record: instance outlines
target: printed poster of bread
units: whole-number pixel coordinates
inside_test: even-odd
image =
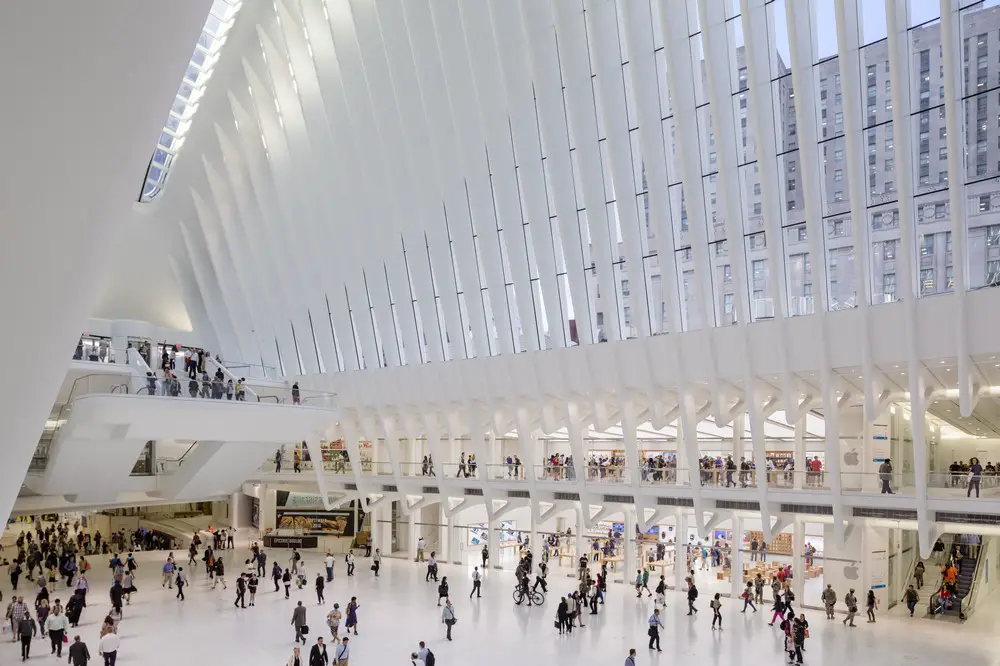
[[[306,531],[311,531],[313,528],[313,521],[310,517],[299,515],[291,515],[285,514],[281,515],[278,527],[280,529],[290,529]]]

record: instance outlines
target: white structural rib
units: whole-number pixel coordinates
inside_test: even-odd
[[[463,294],[477,359],[490,356],[487,321],[473,236],[473,228],[457,131],[448,97],[448,90],[428,0],[387,0],[379,3],[380,17],[386,22],[400,20],[393,9],[397,3],[402,10],[419,82],[425,118],[434,140],[431,146],[435,174],[443,200],[459,281]],[[399,56],[399,49],[388,45],[390,61]]]
[[[528,256],[521,209],[507,106],[503,87],[499,84],[503,79],[487,0],[461,0],[460,5],[462,22],[471,63],[475,93],[486,134],[487,151],[494,197],[501,227],[503,231],[501,241],[506,252],[507,265],[512,277],[517,314],[520,321],[512,327],[515,351],[540,349],[528,264]],[[493,301],[494,312],[499,306]]]
[[[586,22],[589,29],[590,43],[597,69],[595,80],[601,104],[618,220],[623,241],[627,272],[636,288],[630,290],[634,321],[630,323],[622,320],[623,337],[633,337],[630,329],[635,328],[640,338],[651,334],[647,296],[644,279],[642,288],[637,287],[644,275],[640,229],[645,233],[645,224],[640,222],[636,200],[635,179],[629,136],[629,125],[625,95],[625,87],[615,5],[612,0],[586,0]],[[617,249],[617,242],[613,237],[611,246]]]
[[[908,386],[911,410],[910,431],[912,435],[919,550],[922,557],[928,557],[933,544],[930,534],[930,519],[927,502],[928,460],[925,444],[925,414],[926,402],[922,377],[923,367],[918,355],[919,330],[916,314],[918,291],[913,268],[915,261],[915,221],[913,197],[913,138],[909,128],[911,109],[909,82],[910,68],[907,0],[885,0],[888,53],[892,91],[894,148],[899,200],[900,238],[903,259],[900,263],[905,324],[904,328]]]
[[[966,111],[962,93],[964,89],[963,64],[959,57],[962,47],[960,0],[940,0],[941,20],[941,43],[944,73],[945,126],[947,130],[949,211],[952,223],[952,256],[956,258],[953,264],[955,310],[957,367],[960,411],[965,418],[971,415],[974,405],[971,359],[969,355],[967,313],[966,205],[965,188],[966,173],[965,164],[967,150],[965,129]]]
[[[508,110],[520,191],[525,219],[544,307],[536,302],[536,316],[544,315],[546,325],[538,328],[549,336],[552,346],[563,347],[567,345],[566,328],[562,324],[554,242],[547,198],[542,160],[543,156],[532,86],[527,40],[517,3],[505,0],[489,0]],[[545,348],[545,340],[541,340],[541,347]],[[529,268],[532,256],[528,256]]]
[[[813,36],[807,3],[786,2],[787,33],[790,38],[790,53],[792,77],[795,94],[795,110],[803,192],[805,205],[813,284],[817,284],[815,315],[817,319],[820,387],[823,395],[823,412],[825,423],[825,458],[828,469],[832,497],[835,534],[838,540],[842,540],[844,532],[844,509],[841,491],[842,486],[840,472],[839,407],[830,358],[828,317],[829,301],[827,267],[820,173],[822,163],[817,145],[818,133],[815,101],[818,97],[812,65],[814,49],[812,44]]]
[[[562,244],[573,315],[580,345],[595,342],[595,322],[591,320],[589,288],[586,276],[585,258],[589,253],[580,227],[575,194],[575,180],[571,161],[569,136],[551,3],[535,0],[520,0],[520,10],[527,37],[527,42],[542,144],[545,154],[544,171],[557,222],[558,234]],[[570,312],[563,312],[564,318],[570,319]]]
[[[608,340],[621,339],[621,326],[619,319],[621,293],[615,279],[612,262],[617,256],[617,243],[614,244],[614,259],[605,196],[605,190],[598,139],[597,120],[584,15],[580,0],[553,0],[559,59],[564,78],[566,109],[579,176],[589,234],[591,259],[596,271],[597,283],[605,299],[613,300],[616,305],[613,316],[611,312],[604,312],[604,332]]]
[[[735,54],[730,54],[727,36],[726,9],[724,0],[699,0],[698,6],[706,64],[706,89],[712,114],[719,168],[717,180],[729,242],[729,254],[736,286],[735,301],[741,335],[743,374],[745,401],[748,407],[755,460],[766,460],[764,424],[749,337],[750,313],[748,300],[749,294],[745,286],[749,284],[747,272],[737,150],[736,121],[732,105],[730,61],[735,61]],[[767,502],[768,486],[758,473],[756,484],[765,539],[771,540],[770,510]],[[716,400],[715,425],[724,423],[724,413]],[[752,36],[748,35],[747,42],[752,41]]]
[[[625,15],[624,32],[628,48],[632,86],[636,98],[639,138],[649,189],[651,225],[654,230],[657,261],[660,267],[662,303],[666,305],[667,325],[670,332],[677,333],[681,331],[681,306],[678,289],[674,227],[668,191],[670,179],[666,160],[667,138],[663,129],[652,31],[656,29],[648,2],[626,2],[623,8]],[[657,322],[653,329],[654,334],[668,332],[661,329],[660,315],[661,303],[653,302],[656,312],[653,320]]]
[[[861,328],[858,332],[861,349],[861,364],[865,395],[864,402],[866,419],[873,420],[879,415],[874,384],[875,374],[871,348],[870,315],[870,264],[868,257],[867,168],[864,135],[862,126],[863,112],[861,95],[858,3],[854,0],[835,0],[837,41],[844,108],[844,139],[854,251],[854,261],[857,289],[861,292],[854,295]]]
[[[784,236],[781,207],[783,182],[777,171],[784,160],[777,157],[777,137],[775,129],[778,125],[773,102],[770,75],[770,64],[775,46],[772,41],[765,0],[741,0],[741,17],[745,46],[750,124],[757,160],[756,167],[760,180],[768,255],[769,277],[773,286],[773,298],[777,305],[774,309],[774,322],[778,348],[787,349],[787,318],[789,314],[785,259],[783,250]],[[785,411],[789,418],[798,413],[798,392],[790,367],[788,354],[778,354],[782,368]]]
[[[507,303],[497,228],[496,215],[486,150],[486,133],[478,106],[469,91],[475,89],[474,77],[464,36],[458,2],[454,0],[436,0],[429,5],[436,32],[452,113],[457,129],[467,193],[475,235],[476,254],[482,263],[479,270],[483,276],[489,302],[486,311],[491,353],[511,354],[515,351],[512,323]]]

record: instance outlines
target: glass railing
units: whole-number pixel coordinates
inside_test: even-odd
[[[727,488],[747,488],[756,487],[757,477],[757,470],[743,470],[735,469],[731,470],[723,468],[698,469],[698,477],[701,485],[707,487],[713,486]]]
[[[522,481],[526,480],[526,470],[523,464],[519,465],[503,463],[491,463],[485,465],[487,477],[492,480],[503,480]]]
[[[654,468],[643,467],[639,469],[641,483],[645,485],[669,485],[690,486],[690,472],[686,469],[679,469],[670,467]]]
[[[273,474],[277,473],[281,475],[311,472],[316,471],[316,463],[310,459],[302,459],[296,464],[293,456],[286,454],[281,457],[280,468],[276,463],[276,457],[272,456],[265,460],[258,471]],[[332,475],[353,475],[353,467],[351,462],[343,458],[337,459],[330,458],[322,461],[322,469],[324,473]],[[370,474],[372,463],[362,463],[362,472]]]
[[[814,472],[810,471],[781,470],[767,472],[769,488],[786,489],[817,490],[829,490],[829,473],[825,471]]]
[[[457,463],[444,463],[440,466],[442,473],[445,478],[479,478],[479,466],[477,462],[474,466],[470,466],[467,461],[465,464]]]
[[[437,477],[436,464],[420,461],[414,462],[400,462],[400,472],[402,476],[427,477]]]
[[[841,484],[842,492],[851,493],[892,494],[915,495],[915,480],[912,472],[893,473],[868,472],[858,473],[851,472],[847,473],[841,472]]]
[[[1000,498],[1000,476],[983,474],[978,477],[978,485],[975,478],[970,476],[969,472],[931,472],[928,477],[928,495],[938,497],[970,497],[974,498],[981,497]]]
[[[618,484],[631,482],[631,470],[622,465],[599,466],[601,467],[589,466],[586,469],[586,474],[585,478],[587,484]]]
[[[393,467],[391,462],[373,461],[367,463],[363,463],[363,468],[362,472],[367,475],[380,476],[393,476],[394,474]]]
[[[543,464],[534,466],[535,478],[539,481],[572,482],[577,480],[576,468],[572,465],[562,465]]]

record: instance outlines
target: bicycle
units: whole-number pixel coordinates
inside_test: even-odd
[[[520,605],[526,598],[529,600],[529,604],[542,605],[545,600],[545,594],[536,590],[529,590],[526,592],[521,589],[520,586],[516,586],[513,592],[513,599],[516,605]]]

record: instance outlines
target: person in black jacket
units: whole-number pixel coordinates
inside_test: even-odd
[[[110,590],[110,597],[111,603],[116,613],[120,616],[122,612],[123,588],[119,582],[115,581]]]
[[[447,577],[443,576],[440,583],[438,587],[438,596],[437,605],[441,606],[440,599],[446,599],[449,595],[449,587],[447,581]]]
[[[320,572],[317,576],[315,583],[316,592],[319,605],[324,603],[324,596],[325,580]],[[312,661],[312,658],[309,659]]]
[[[236,590],[237,594],[236,599],[234,602],[234,606],[239,606],[242,608],[246,608],[245,602],[246,582],[244,576],[240,575],[236,581]]]
[[[30,655],[31,642],[35,631],[34,625],[34,621],[28,613],[25,613],[17,625],[16,630],[21,642],[22,661],[25,661]]]
[[[564,631],[572,633],[572,625],[569,621],[569,606],[566,597],[561,597],[557,610],[557,620],[559,632],[562,635]]]
[[[309,666],[327,666],[328,662],[328,657],[325,644],[322,637],[318,637],[316,643],[311,649],[309,659]]]
[[[81,639],[79,635],[75,635],[73,644],[69,648],[68,654],[70,666],[86,666],[91,657],[87,645]]]
[[[698,609],[693,605],[698,596],[698,591],[692,578],[688,577],[686,580],[688,584],[687,596],[688,606],[689,609],[687,615],[691,615],[698,612]]]

